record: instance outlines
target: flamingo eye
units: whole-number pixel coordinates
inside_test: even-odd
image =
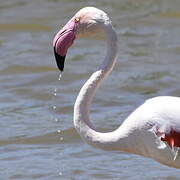
[[[76,24],[77,23],[81,20],[80,19],[76,17],[75,20]]]

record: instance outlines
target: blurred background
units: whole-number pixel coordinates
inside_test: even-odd
[[[81,87],[103,59],[105,52],[105,41],[101,38],[76,40],[73,47],[69,49],[62,79],[58,81],[59,72],[56,66],[53,53],[52,42],[54,36],[65,23],[81,8],[85,6],[95,6],[107,12],[111,18],[119,39],[119,58],[114,70],[106,81],[100,88],[96,96],[91,109],[91,118],[94,125],[105,131],[110,131],[116,129],[130,113],[147,99],[156,96],[163,95],[180,96],[180,0],[174,0],[104,0],[100,1],[90,0],[5,0],[0,0],[0,7],[0,179],[27,180],[37,179],[42,180],[86,180],[106,180],[133,179],[180,180],[179,170],[166,167],[146,158],[124,153],[107,152],[93,148],[84,143],[74,129],[73,124],[73,106],[77,95]]]

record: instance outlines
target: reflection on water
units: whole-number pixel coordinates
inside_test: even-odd
[[[104,132],[116,129],[127,116],[133,110],[146,99],[160,95],[167,95],[180,96],[180,72],[179,68],[180,46],[179,30],[180,26],[180,4],[179,0],[152,0],[146,1],[138,0],[134,1],[130,0],[95,1],[47,0],[30,1],[26,0],[8,0],[0,2],[0,57],[1,61],[0,72],[1,91],[0,98],[0,142],[1,160],[0,173],[1,179],[41,179],[45,180],[68,179],[74,180],[89,179],[95,180],[100,179],[180,179],[179,170],[174,169],[163,166],[149,159],[129,154],[106,152],[90,147],[83,142],[73,127],[73,106],[78,92],[83,84],[100,63],[104,55],[104,45],[103,37],[98,37],[91,39],[81,39],[76,41],[68,53],[65,72],[62,79],[57,68],[53,53],[52,40],[56,33],[76,11],[85,6],[95,6],[106,11],[111,17],[119,38],[119,55],[118,62],[113,72],[97,93],[91,112],[91,117],[94,124]]]

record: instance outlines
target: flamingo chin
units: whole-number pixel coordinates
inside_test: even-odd
[[[112,132],[102,133],[97,130],[90,121],[89,112],[90,106],[98,88],[110,73],[115,65],[117,57],[118,42],[116,33],[107,14],[101,10],[93,7],[86,7],[77,12],[73,18],[58,32],[53,41],[54,51],[57,64],[60,71],[63,71],[65,57],[68,49],[72,44],[75,38],[82,34],[89,35],[87,34],[102,31],[106,35],[107,45],[106,55],[103,61],[95,72],[90,77],[82,87],[77,97],[74,107],[74,126],[84,141],[93,146],[105,150],[121,151],[135,154],[154,159],[160,163],[168,166],[180,169],[180,155],[178,151],[180,147],[180,98],[176,97],[166,97],[168,96],[156,97],[148,100],[128,116],[121,126]]]

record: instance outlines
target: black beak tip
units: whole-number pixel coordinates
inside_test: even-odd
[[[64,68],[65,56],[60,56],[57,58],[56,56],[56,60],[58,68],[61,72],[65,69]]]
[[[57,65],[60,71],[62,72],[64,68],[65,58],[67,56],[62,56],[56,53],[55,47],[54,49],[54,53]]]

